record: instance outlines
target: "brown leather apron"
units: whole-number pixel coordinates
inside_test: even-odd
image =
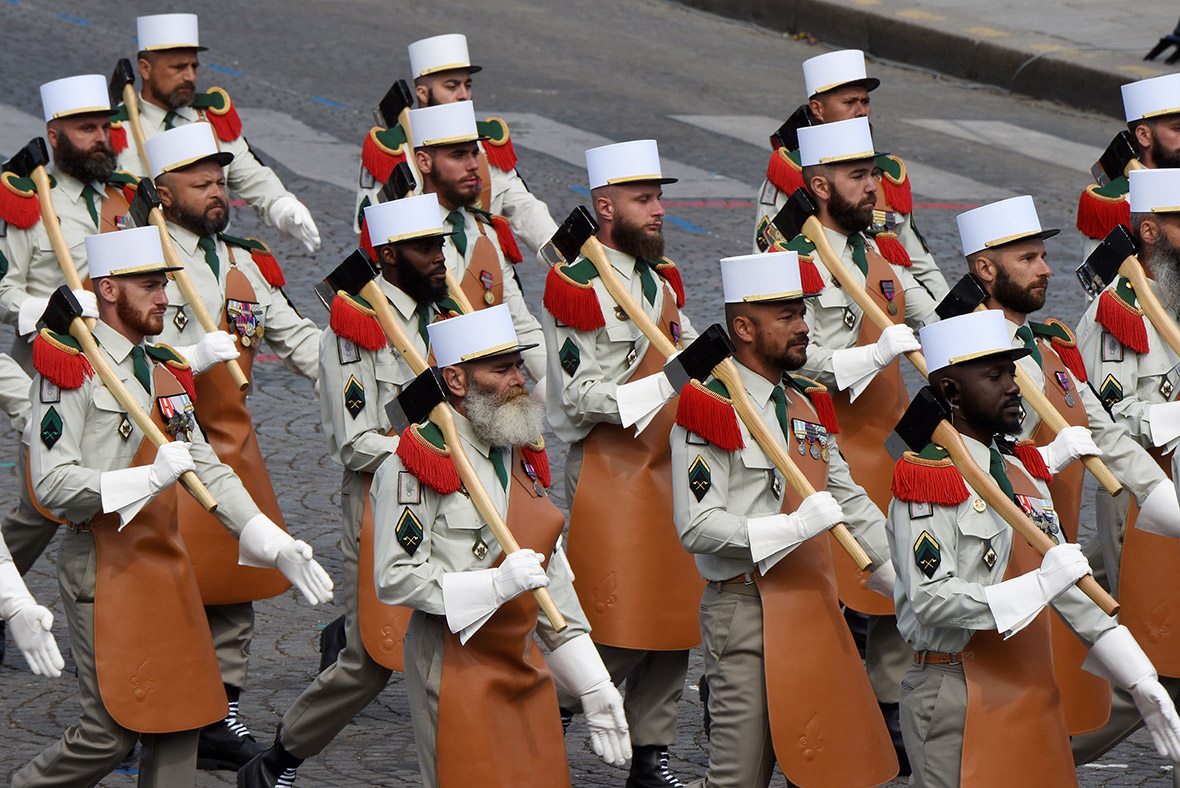
[[[1050,612],[1044,609],[1031,624],[1006,641],[998,631],[977,631],[963,651],[972,655],[963,661],[968,693],[961,773],[961,788],[1036,788],[1078,786],[1061,697],[1055,683],[1051,653]],[[1042,559],[1020,535],[1013,533],[1011,555],[1003,578],[1009,579],[1039,568]],[[1015,462],[1006,462],[1006,472],[1016,494],[1042,498],[1034,483]]]
[[[636,438],[633,429],[599,422],[583,441],[583,463],[570,514],[568,556],[575,575],[574,587],[590,623],[594,642],[608,646],[642,650],[686,650],[700,644],[699,605],[704,586],[691,555],[681,546],[674,523],[669,433],[675,420],[676,398],[661,409],[646,429]],[[668,338],[679,335],[679,317],[673,293],[664,286],[662,311],[658,325]],[[650,345],[630,380],[635,381],[661,370],[665,359]]]
[[[541,652],[532,636],[537,624],[538,604],[528,591],[505,604],[462,646],[459,635],[445,631],[437,717],[437,771],[439,788],[568,788],[571,782],[555,687]],[[513,452],[510,494],[506,524],[523,548],[532,549],[549,558],[563,529],[564,516],[543,493],[535,491],[533,479],[524,471],[522,454],[517,450]]]
[[[843,788],[880,785],[898,774],[898,761],[862,661],[840,609],[830,544],[823,538],[807,540],[757,580],[763,608],[763,647],[771,732],[778,764],[791,783],[817,788]],[[817,491],[827,488],[828,463],[809,454],[797,458],[795,462]],[[816,413],[796,395],[792,395],[787,416],[818,423]],[[782,512],[796,511],[802,499],[788,486],[784,495]]]
[[[164,733],[194,729],[225,718],[228,707],[208,624],[186,548],[176,526],[177,499],[182,495],[175,484],[158,494],[119,532],[119,514],[99,514],[89,522],[98,553],[94,598],[94,647],[98,688],[107,712],[122,727],[142,733]],[[181,384],[161,364],[152,373],[156,398],[183,394]],[[148,465],[155,461],[156,447],[144,437],[129,467]],[[164,430],[158,404],[150,409],[153,422]]]
[[[849,465],[852,477],[866,492],[882,513],[887,513],[892,494],[891,487],[894,463],[882,447],[909,404],[908,394],[900,370],[901,359],[878,373],[853,404],[847,390],[831,392],[840,428],[838,443],[842,455]],[[846,552],[830,536],[841,602],[855,610],[872,615],[891,615],[894,611],[892,600],[863,587],[868,575],[861,573]],[[890,264],[874,250],[866,249],[868,268],[865,288],[870,297],[897,324],[904,323],[906,313],[904,292]],[[860,347],[875,343],[882,332],[868,317],[862,317],[857,343]],[[896,305],[896,315],[889,315],[890,302]],[[884,294],[892,286],[892,300]]]
[[[209,443],[222,461],[233,469],[260,510],[278,526],[287,530],[262,457],[246,400],[246,393],[239,390],[224,363],[219,363],[195,378],[197,417]],[[189,495],[179,498],[180,531],[188,548],[204,605],[224,605],[270,598],[289,590],[290,584],[279,570],[242,566],[238,564],[239,545],[218,520]],[[226,275],[226,299],[256,304],[257,297],[245,275],[233,265],[231,255],[231,266]],[[259,336],[250,337],[249,347],[242,342],[237,328],[231,328],[222,304],[220,328],[236,338],[240,355],[238,361],[248,378],[251,374],[253,361],[259,346]]]
[[[1125,526],[1119,582],[1120,622],[1129,628],[1161,676],[1180,677],[1180,604],[1180,596],[1177,592],[1177,580],[1180,576],[1180,553],[1176,549],[1176,540],[1143,531],[1135,526],[1138,510],[1132,499]],[[1171,461],[1154,447],[1147,450],[1167,475],[1171,478]]]
[[[107,185],[105,189],[105,196],[101,204],[99,232],[104,233],[120,230],[124,228],[124,218],[128,212],[130,207],[122,188],[116,185]],[[84,282],[84,286],[89,280],[88,278]]]
[[[477,221],[481,236],[475,240],[470,261],[460,283],[460,288],[476,310],[503,303],[503,282],[501,261],[495,245],[487,236],[484,225]]]
[[[1088,651],[1057,615],[1051,615],[1051,623],[1054,671],[1061,695],[1070,736],[1100,729],[1109,718],[1111,697],[1109,683],[1081,668]],[[1042,356],[1042,368],[1045,379],[1044,391],[1050,402],[1070,425],[1088,427],[1088,419],[1079,397],[1077,382],[1049,343],[1038,337],[1036,341]],[[1054,476],[1048,486],[1064,532],[1069,541],[1077,541],[1083,480],[1085,469],[1081,462],[1074,462]],[[1037,446],[1044,446],[1051,442],[1056,435],[1041,421],[1030,437]],[[1067,401],[1065,385],[1071,397]],[[1065,375],[1063,387],[1061,375]]]
[[[373,660],[384,667],[400,672],[404,670],[403,640],[412,612],[412,608],[385,604],[377,596],[374,577],[375,563],[375,530],[372,507],[369,493],[372,482],[372,474],[364,474],[364,506],[361,530],[358,540],[358,610],[362,642],[366,651]]]
[[[479,168],[478,171],[481,186],[479,196],[478,208],[486,212],[491,212],[492,184],[488,159],[485,151],[482,145],[479,146],[478,161]]]

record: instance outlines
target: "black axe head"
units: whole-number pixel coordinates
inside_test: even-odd
[[[1091,173],[1099,185],[1104,185],[1124,175],[1127,167],[1131,162],[1137,160],[1137,153],[1130,132],[1124,129],[1115,136],[1099,159],[1091,168]]]
[[[58,334],[69,334],[70,326],[73,320],[82,316],[82,307],[67,285],[62,285],[51,295],[46,308],[38,324]]]
[[[389,202],[408,196],[417,186],[414,176],[408,163],[403,160],[396,165],[382,188],[382,201]]]
[[[1128,257],[1134,255],[1136,251],[1135,243],[1127,226],[1117,225],[1094,251],[1075,271],[1081,285],[1091,297],[1096,297],[1115,279],[1122,264]]]
[[[734,347],[730,339],[720,324],[715,323],[710,326],[682,351],[664,365],[663,370],[672,386],[678,392],[693,379],[704,381],[709,377],[714,367],[733,354]]]
[[[950,420],[950,410],[944,400],[936,394],[928,384],[920,389],[897,424],[892,434],[886,439],[885,446],[888,453],[896,460],[907,450],[919,452],[930,443],[932,434],[942,420]]]
[[[590,237],[598,231],[598,224],[585,206],[578,205],[570,214],[550,240],[541,250],[542,256],[551,266],[561,262],[573,262],[579,255],[582,247]]]
[[[811,196],[805,187],[799,187],[791,195],[784,206],[773,219],[772,223],[788,242],[800,234],[806,220],[817,212],[817,208]]]
[[[389,403],[387,412],[392,424],[399,432],[410,424],[418,424],[425,421],[435,406],[446,401],[449,395],[449,390],[438,368],[431,366],[403,388],[397,398]]]
[[[936,307],[936,312],[941,320],[972,312],[981,304],[985,302],[989,295],[975,276],[968,272],[961,278]]]
[[[367,284],[378,276],[379,270],[363,250],[357,249],[341,262],[324,280],[333,294],[342,291],[355,296]]]
[[[799,128],[815,125],[814,119],[807,104],[802,104],[792,114],[769,138],[773,148],[784,147],[789,151],[797,150],[799,146],[797,133]]]
[[[150,224],[149,218],[152,210],[163,207],[152,178],[145,177],[139,180],[135,195],[129,207],[129,212],[136,227],[144,227]]]
[[[129,59],[123,58],[117,61],[108,86],[109,100],[112,107],[116,107],[123,99],[123,88],[128,85],[134,85],[135,79],[135,73]]]
[[[402,111],[413,106],[414,100],[414,92],[404,79],[398,79],[389,89],[379,103],[375,115],[379,123],[388,128],[395,126]]]
[[[45,166],[49,161],[49,156],[44,138],[38,137],[32,140],[2,166],[2,170],[11,172],[20,177],[27,178],[39,167]]]

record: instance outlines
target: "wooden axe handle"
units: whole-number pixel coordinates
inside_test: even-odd
[[[1159,301],[1153,290],[1139,261],[1135,256],[1128,256],[1120,266],[1118,273],[1130,281],[1135,292],[1138,304],[1154,327],[1176,355],[1180,356],[1180,330]]]
[[[453,271],[448,268],[446,272],[446,282],[448,289],[448,293],[453,300],[459,305],[465,315],[474,311],[473,306],[467,297]]]
[[[713,369],[712,374],[727,386],[739,417],[761,448],[772,461],[795,491],[804,498],[816,491],[771,433],[750,399],[733,360],[727,359]],[[582,246],[582,252],[594,265],[608,292],[656,349],[666,358],[678,350],[631,296],[606,258],[603,248],[596,238],[592,237]],[[873,562],[842,522],[830,529],[837,541],[848,553],[860,570],[866,570]]]
[[[868,295],[865,291],[864,286],[857,282],[851,273],[838,257],[828,241],[822,225],[814,215],[806,220],[802,228],[808,239],[812,241],[821,260],[832,276],[862,311],[865,319],[870,319],[881,331],[895,324]],[[908,351],[903,354],[924,377],[928,376],[925,358],[920,351]]]
[[[417,166],[415,155],[413,135],[409,119],[409,107],[404,107],[398,115],[398,122],[404,132],[405,138],[405,159],[418,186],[421,187],[424,182]]]
[[[50,180],[44,166],[38,166],[32,172],[30,176],[34,182],[41,211],[41,221],[49,236],[54,251],[67,286],[72,290],[82,290],[83,285],[61,229],[59,220],[52,202]],[[92,328],[96,321],[92,318],[84,318],[87,329]]]
[[[138,101],[133,84],[129,83],[123,86],[122,95],[128,116],[128,122],[131,128],[132,136],[146,172],[152,173],[146,150],[146,139],[142,127],[139,112]]]
[[[220,331],[220,327],[214,322],[186,271],[183,263],[177,254],[162,214],[159,208],[152,208],[149,217],[149,222],[158,229],[165,258],[169,267],[175,267],[179,269],[170,273],[187,301],[203,330],[207,333]],[[237,359],[229,359],[224,362],[239,390],[244,391],[248,388],[249,382]]]
[[[1003,492],[991,475],[977,464],[971,456],[957,431],[945,420],[939,423],[932,435],[932,441],[947,450],[954,464],[974,490],[1021,536],[1042,556],[1055,545],[1048,535],[1035,525],[1015,502]],[[1116,615],[1120,606],[1098,583],[1090,574],[1077,581],[1077,586],[1108,615]]]
[[[148,414],[140,407],[100,350],[89,329],[80,318],[74,318],[70,325],[70,333],[79,343],[84,354],[103,382],[126,412],[128,416],[157,448],[172,441],[159,429]],[[197,501],[208,511],[213,512],[217,507],[216,501],[194,471],[186,471],[180,475],[180,480]]]
[[[435,406],[429,416],[441,429],[459,475],[473,503],[505,553],[512,553],[521,549],[496,508],[465,453],[449,406],[444,402]],[[360,295],[370,303],[388,339],[417,376],[427,369],[426,360],[420,355],[398,323],[378,282],[374,279],[361,288]],[[564,630],[569,626],[546,588],[535,588],[532,592],[542,611],[556,631]]]

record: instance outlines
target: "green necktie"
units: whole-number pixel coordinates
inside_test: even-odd
[[[207,236],[202,236],[198,241],[198,246],[204,253],[204,257],[215,277],[219,279],[219,273],[220,267],[219,258],[216,251],[216,243],[214,239]]]
[[[452,227],[455,233],[450,237],[460,255],[464,257],[467,249],[467,237],[464,229],[465,225],[465,218],[463,214],[460,210],[453,210],[448,214],[447,221]]]
[[[1031,355],[1039,367],[1043,366],[1042,355],[1038,348],[1031,330],[1028,325],[1022,325],[1015,331],[1015,336],[1021,340],[1026,348],[1031,351]]]
[[[998,450],[993,447],[989,449],[990,457],[990,461],[989,472],[1003,491],[1009,498],[1014,499],[1014,491],[1004,469],[1004,461]]]
[[[164,120],[164,125],[166,130],[170,130],[174,128],[174,124],[177,117],[179,117],[176,112],[169,110],[166,114]]]
[[[429,350],[430,345],[429,336],[427,328],[430,322],[429,314],[430,310],[429,306],[425,304],[419,304],[416,310],[416,314],[418,319],[418,332],[423,342],[425,348]]]
[[[637,258],[635,262],[635,270],[640,274],[643,294],[649,304],[654,305],[658,289],[649,263],[641,258]]]
[[[101,229],[100,224],[98,205],[101,201],[101,197],[96,189],[91,184],[86,184],[81,192],[86,204],[88,212],[97,229]]]
[[[859,232],[848,235],[848,243],[852,250],[852,258],[854,262],[863,275],[867,277],[868,267],[865,244],[862,236]]]
[[[134,374],[136,378],[147,392],[151,394],[151,370],[146,358],[145,350],[142,346],[137,345],[132,348],[131,353],[133,364]]]
[[[491,447],[489,454],[491,460],[502,488],[507,489],[508,483],[508,473],[503,458],[503,450],[496,447]]]
[[[777,385],[772,388],[771,397],[775,405],[776,414],[784,437],[789,439],[790,433],[787,413],[785,391]]]

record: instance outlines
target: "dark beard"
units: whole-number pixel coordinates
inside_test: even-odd
[[[997,272],[992,295],[1005,308],[1024,314],[1030,314],[1039,310],[1044,306],[1047,290],[1044,295],[1038,296],[1034,295],[1031,290],[1024,290],[1015,285],[1012,279],[1001,265],[996,265]]]
[[[833,187],[827,206],[828,213],[833,221],[848,234],[864,231],[871,226],[873,218],[873,205],[868,205],[863,208],[859,208],[851,202],[847,200]]]
[[[788,346],[780,352],[774,351],[767,347],[760,331],[755,337],[754,348],[755,354],[763,359],[775,368],[788,372],[800,369],[806,361],[806,345],[800,346]]]
[[[400,289],[407,293],[417,304],[428,304],[437,302],[447,297],[449,291],[445,282],[436,287],[431,284],[431,278],[420,272],[410,263],[404,260],[396,247],[394,251],[395,258],[394,269],[397,274]]]
[[[177,224],[189,230],[198,235],[213,237],[224,231],[228,227],[229,221],[228,209],[225,201],[219,199],[218,204],[224,210],[220,218],[215,218],[207,212],[203,213],[188,210],[186,206],[176,202],[169,210],[169,218]]]
[[[1155,166],[1160,169],[1173,168],[1180,168],[1180,149],[1168,149],[1163,146],[1153,130],[1152,135],[1153,147],[1152,156]]]
[[[155,336],[161,333],[163,329],[163,315],[157,316],[151,314],[151,310],[139,311],[127,296],[124,290],[120,288],[116,296],[116,314],[123,324],[134,331],[145,336]]]
[[[1174,315],[1180,312],[1180,250],[1172,244],[1165,233],[1161,233],[1159,239],[1145,261],[1155,283],[1155,293],[1165,308]]]
[[[117,165],[115,152],[109,141],[104,141],[95,146],[90,152],[85,152],[73,144],[65,132],[58,134],[58,143],[54,151],[54,159],[57,168],[84,183],[98,182],[105,183],[115,171]]]
[[[654,238],[640,225],[628,224],[621,219],[613,224],[611,228],[611,241],[617,250],[635,257],[651,261],[659,261],[664,255],[665,246],[662,231]]]
[[[195,89],[182,87],[165,96],[161,97],[168,109],[173,111],[183,107],[191,105],[195,97]]]
[[[480,189],[484,186],[482,179],[470,195],[462,192],[457,182],[449,181],[435,181],[435,188],[442,202],[448,203],[457,207],[474,205],[479,197]]]

